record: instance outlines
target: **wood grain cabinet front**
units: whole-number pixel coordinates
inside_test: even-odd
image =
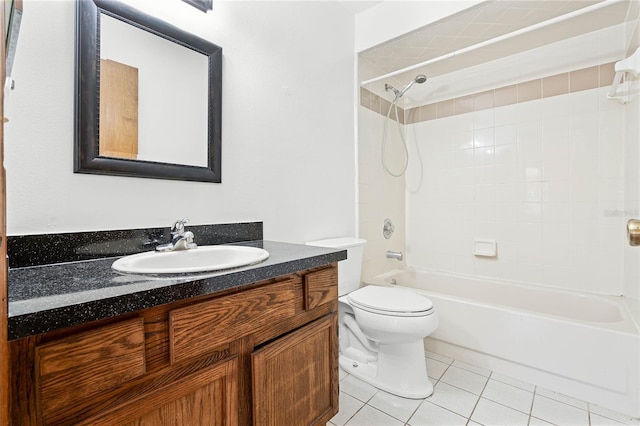
[[[293,317],[295,313],[295,291],[294,287],[295,279],[291,278],[271,285],[217,298],[204,302],[171,311],[169,315],[169,327],[171,347],[171,362],[174,363],[201,355],[216,347],[243,337],[255,330],[269,324]]]
[[[337,278],[337,268],[328,268],[306,274],[304,276],[305,304],[305,309],[313,309],[323,304],[336,300],[338,296]]]
[[[338,412],[338,370],[336,360],[338,347],[337,338],[337,314],[331,314],[286,335],[252,353],[253,398],[254,412],[253,424],[261,426],[295,426],[324,425]]]
[[[10,342],[11,372],[11,424],[20,426],[53,425],[247,426],[252,425],[306,426],[326,423],[338,410],[337,268],[335,264],[250,284],[243,289],[187,300],[182,300],[117,317],[28,337]]]

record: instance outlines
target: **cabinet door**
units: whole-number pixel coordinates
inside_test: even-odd
[[[174,381],[168,385],[151,392],[145,392],[138,398],[133,398],[113,410],[79,423],[84,425],[143,426],[234,426],[238,424],[237,408],[238,398],[237,386],[238,380],[238,361],[236,357],[225,362],[209,367],[187,376]]]
[[[295,426],[306,426],[316,424],[324,424],[338,412],[338,373],[337,318],[335,314],[331,314],[288,334],[257,350],[252,354],[253,386],[253,400],[254,406],[253,419],[254,425]]]

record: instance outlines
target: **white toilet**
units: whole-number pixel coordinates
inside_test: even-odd
[[[306,243],[310,245],[348,250],[348,259],[338,263],[339,299],[339,345],[340,349],[339,364],[344,370],[382,390],[406,398],[425,398],[432,394],[433,386],[427,375],[423,339],[434,331],[438,325],[438,318],[429,299],[406,288],[373,286],[360,287],[361,267],[365,240],[353,238],[336,238]]]

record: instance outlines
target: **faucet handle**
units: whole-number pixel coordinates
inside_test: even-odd
[[[189,218],[182,218],[184,219],[177,220],[173,225],[171,229],[172,234],[180,234],[184,233],[184,225],[189,222]]]

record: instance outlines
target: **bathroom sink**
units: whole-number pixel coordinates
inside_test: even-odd
[[[150,274],[174,274],[189,273],[210,272],[250,265],[259,263],[269,258],[269,253],[264,249],[246,246],[224,245],[210,245],[184,250],[161,252],[153,251],[126,256],[115,261],[112,265],[113,270],[125,273]]]

